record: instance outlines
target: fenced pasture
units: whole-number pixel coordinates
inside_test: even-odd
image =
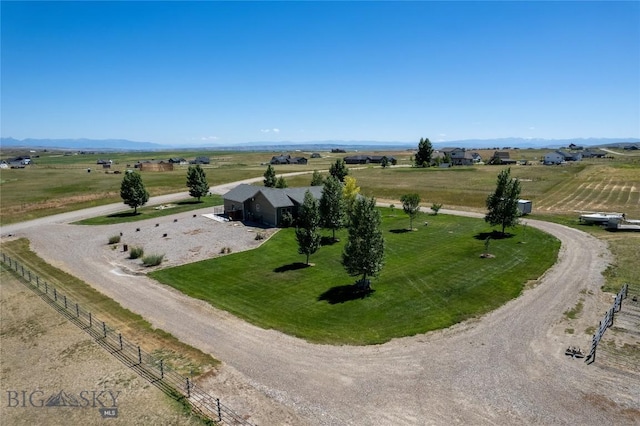
[[[3,265],[22,278],[24,284],[31,289],[63,316],[90,335],[98,344],[130,369],[168,395],[191,406],[193,411],[209,419],[221,424],[251,426],[251,424],[214,396],[205,391],[195,384],[190,377],[185,376],[172,369],[165,359],[157,353],[149,353],[123,335],[104,321],[43,279],[3,252],[0,259]]]
[[[429,226],[420,226],[417,231],[406,231],[410,219],[399,209],[383,208],[383,229],[386,246],[385,266],[378,279],[370,280],[375,292],[367,296],[354,290],[353,285],[358,277],[350,277],[341,266],[341,255],[346,239],[346,231],[336,233],[341,242],[323,246],[309,260],[316,266],[306,267],[303,256],[298,254],[293,229],[282,229],[258,249],[152,272],[152,277],[192,297],[204,300],[264,328],[273,328],[314,342],[336,344],[372,344],[386,342],[392,338],[423,333],[431,330],[443,328],[494,309],[519,295],[527,281],[538,277],[555,262],[560,243],[553,237],[535,229],[514,229],[512,237],[493,241],[491,247],[492,259],[483,259],[485,233],[492,233],[483,220],[444,215],[428,216]]]

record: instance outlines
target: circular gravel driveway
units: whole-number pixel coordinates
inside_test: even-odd
[[[123,226],[85,227],[66,224],[70,220],[111,211],[116,206],[107,206],[87,212],[75,212],[2,228],[3,237],[8,232],[31,239],[34,250],[46,260],[85,281],[158,327],[221,360],[248,395],[259,394],[264,398],[243,400],[238,394],[230,405],[244,410],[260,425],[296,424],[335,425],[521,424],[638,424],[640,420],[640,370],[626,371],[601,367],[598,362],[590,365],[563,355],[567,345],[588,346],[590,339],[583,333],[565,334],[562,326],[563,312],[574,306],[579,297],[593,293],[592,297],[584,296],[584,327],[597,325],[603,310],[600,289],[604,282],[601,273],[609,263],[609,252],[603,242],[581,231],[552,223],[527,219],[526,223],[556,236],[563,242],[557,263],[519,297],[485,316],[438,332],[392,340],[384,344],[360,347],[317,345],[271,330],[261,329],[127,269],[125,262],[105,248],[107,237]],[[226,247],[257,231],[240,227],[180,214],[179,224],[198,219],[203,232],[181,235],[171,215],[153,222],[137,222],[134,226],[152,232],[156,222],[161,222],[158,230],[175,228],[168,237],[184,243],[188,249],[200,246],[204,257],[215,253],[205,252],[204,243],[194,243],[193,235],[206,234],[206,241],[216,240]],[[249,239],[232,250],[250,247]]]

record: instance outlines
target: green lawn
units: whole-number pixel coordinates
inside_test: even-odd
[[[139,208],[137,214],[131,209],[105,216],[91,218],[76,222],[74,224],[87,225],[103,225],[132,222],[160,217],[193,210],[221,205],[223,204],[223,198],[219,195],[213,195],[202,197],[200,202],[193,198],[172,203],[170,207],[161,209],[158,205],[152,206],[146,206]]]
[[[362,345],[386,342],[395,337],[407,336],[443,328],[494,309],[519,295],[526,282],[539,276],[555,262],[560,242],[547,234],[528,228],[525,242],[520,228],[510,238],[492,241],[489,251],[497,257],[481,260],[480,255],[484,250],[484,241],[480,234],[492,231],[482,220],[442,215],[420,217],[413,224],[429,221],[429,227],[421,225],[416,232],[402,232],[409,224],[408,217],[398,210],[383,209],[383,227],[386,244],[386,264],[379,278],[372,280],[373,293],[364,298],[356,297],[348,288],[356,279],[347,275],[340,263],[346,232],[339,233],[342,242],[322,248],[309,259],[316,266],[303,268],[304,256],[298,255],[293,228],[282,230],[258,249],[154,272],[151,277],[172,286],[190,296],[204,300],[264,328],[272,328],[318,343]]]

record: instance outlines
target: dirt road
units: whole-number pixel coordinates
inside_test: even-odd
[[[225,363],[236,379],[252,392],[257,392],[269,398],[245,400],[238,394],[230,405],[249,412],[257,424],[371,425],[478,424],[640,424],[640,369],[622,371],[597,362],[591,365],[566,357],[563,352],[568,345],[587,346],[591,338],[581,331],[597,324],[602,313],[601,274],[608,264],[609,254],[603,242],[583,232],[553,223],[528,220],[527,224],[553,234],[563,242],[558,263],[518,298],[479,319],[466,322],[447,330],[394,340],[385,344],[362,347],[316,345],[273,331],[258,328],[142,276],[114,271],[114,266],[104,254],[104,232],[94,229],[89,236],[85,228],[63,224],[71,214],[63,220],[55,217],[42,219],[36,224],[14,225],[10,231],[2,229],[2,235],[11,232],[30,239],[35,250],[48,261],[86,281],[99,290],[185,342],[208,352]],[[579,297],[584,298],[584,315],[577,324],[577,334],[565,334],[562,313],[574,306]]]

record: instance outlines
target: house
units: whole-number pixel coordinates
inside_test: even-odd
[[[565,161],[580,161],[582,158],[582,153],[573,153],[561,151],[559,150],[560,151],[556,151],[565,157]]]
[[[306,165],[309,161],[304,157],[292,157],[289,155],[281,155],[277,156],[273,156],[270,161],[270,164],[276,165],[289,164],[293,164]]]
[[[392,164],[396,162],[397,162],[395,158],[396,157],[391,156],[379,155],[370,155],[372,156],[367,156],[369,157],[369,161],[370,163],[381,164],[385,156],[388,162],[388,163]]]
[[[345,153],[347,152],[343,149],[337,148],[333,148],[332,150],[331,148],[331,153]]]
[[[638,144],[629,144],[631,145],[627,145],[622,149],[627,150],[636,150],[640,149],[640,146],[639,148]]]
[[[187,162],[184,158],[174,157],[173,158],[169,158],[168,161],[169,163],[183,165],[187,164]]]
[[[97,166],[98,165],[112,164],[112,160],[98,159],[96,162]]]
[[[563,156],[562,153],[558,151],[556,151],[545,154],[543,162],[546,165],[555,165],[563,163],[565,160],[564,154]]]
[[[283,214],[289,213],[295,218],[298,212],[298,207],[303,203],[305,193],[308,189],[316,199],[321,199],[323,187],[317,186],[290,188],[273,188],[263,187],[246,184],[241,184],[224,194],[224,213],[232,220],[245,220],[258,222],[271,226],[281,226]]]
[[[449,152],[449,156],[453,165],[472,165],[476,162],[471,152],[467,152],[465,148],[454,148]]]
[[[210,164],[210,160],[209,157],[203,156],[199,156],[189,162],[191,164]]]
[[[498,164],[515,164],[518,162],[514,159],[511,159],[510,156],[509,152],[505,151],[495,151],[492,157],[489,161],[489,164],[495,165]]]
[[[311,158],[321,158],[321,154],[316,152],[311,154]]]
[[[583,146],[579,146],[572,143],[567,147],[571,150],[582,150],[584,149]]]
[[[348,156],[344,157],[344,162],[347,164],[368,164],[370,161],[370,157],[366,155],[355,155],[353,156]]]
[[[604,151],[596,148],[588,148],[582,152],[582,157],[585,158],[603,158],[608,154]]]

